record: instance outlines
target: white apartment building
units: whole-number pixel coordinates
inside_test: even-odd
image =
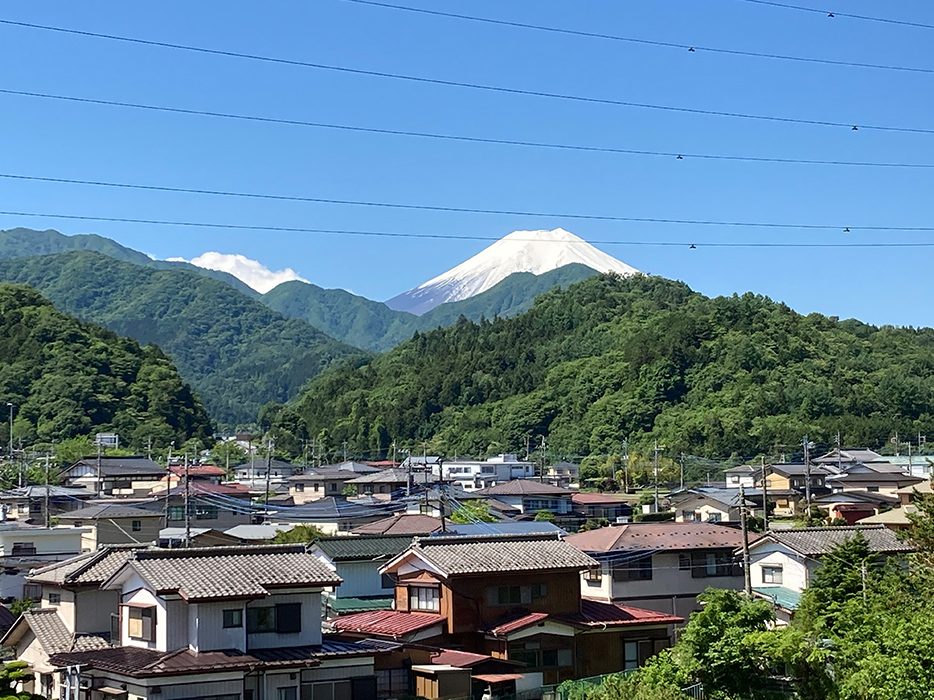
[[[535,464],[531,462],[521,461],[513,454],[501,454],[483,461],[467,460],[455,460],[443,463],[443,472],[444,480],[458,485],[468,491],[478,490],[516,479],[535,477]]]

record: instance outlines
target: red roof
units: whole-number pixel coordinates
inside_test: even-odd
[[[218,476],[222,477],[226,475],[226,471],[220,467],[212,465],[197,465],[193,466],[189,466],[187,470],[190,476]],[[169,468],[172,473],[177,476],[184,476],[186,472],[186,467],[173,465]]]
[[[431,653],[431,663],[438,665],[446,665],[461,668],[469,667],[485,661],[493,660],[493,657],[486,655],[447,649],[443,649]]]
[[[575,493],[572,497],[572,502],[576,504],[620,504],[627,503],[627,500],[620,496],[598,493]]]
[[[565,541],[586,552],[669,550],[679,550],[713,548],[729,548],[734,549],[742,545],[742,533],[737,529],[725,525],[686,522],[680,523],[656,523],[650,522],[610,526],[568,536]]]
[[[503,636],[541,622],[549,618],[548,613],[532,613],[527,615],[522,616],[493,628],[489,632],[494,636]]]
[[[442,530],[441,519],[422,514],[397,514],[377,521],[362,525],[352,530],[352,534],[375,534],[398,535],[406,534],[417,535],[427,535]]]
[[[678,624],[684,622],[683,618],[661,612],[588,599],[581,599],[580,615],[562,616],[567,620],[590,627],[653,624]]]
[[[388,610],[363,612],[334,618],[329,622],[341,632],[356,632],[381,636],[389,636],[395,638],[443,623],[445,619],[438,614],[404,612]]]
[[[365,462],[366,465],[379,468],[386,468],[399,466],[400,463],[390,460],[380,460],[378,461],[371,461]]]

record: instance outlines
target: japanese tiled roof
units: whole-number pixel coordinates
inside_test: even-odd
[[[742,545],[742,534],[738,529],[710,523],[669,523],[636,523],[605,527],[568,536],[566,541],[585,552],[636,551],[680,550],[711,548],[735,548]]]
[[[482,495],[497,496],[562,496],[571,495],[573,491],[530,479],[513,479],[476,492]]]
[[[337,617],[329,621],[334,628],[342,632],[351,632],[398,638],[414,632],[444,623],[445,619],[438,614],[385,610],[364,612]]]
[[[772,531],[758,542],[772,541],[780,543],[805,556],[820,556],[828,553],[838,546],[860,533],[868,542],[870,551],[881,553],[906,553],[914,550],[909,543],[898,540],[895,532],[882,525],[858,526],[804,528],[793,530]]]
[[[77,636],[68,630],[55,608],[41,608],[25,611],[21,620],[27,624],[46,653],[50,655],[62,652],[109,648],[109,641],[100,636],[83,634]]]
[[[412,549],[419,556],[446,575],[571,569],[582,570],[597,566],[598,562],[552,533],[527,535],[461,536],[442,536],[416,539]]]
[[[83,458],[64,471],[66,476],[75,466],[89,466],[95,469],[99,463],[102,476],[125,476],[129,477],[136,476],[146,476],[160,474],[165,474],[167,470],[145,456],[129,456],[107,457],[88,456]]]
[[[359,535],[357,536],[342,536],[322,537],[315,543],[315,547],[319,549],[330,559],[335,562],[362,560],[368,561],[391,558],[408,549],[414,537],[410,535]]]
[[[418,535],[425,535],[441,530],[442,524],[439,518],[421,514],[396,514],[386,518],[360,526],[352,530],[352,534],[380,534],[393,535],[397,534]]]
[[[176,593],[188,600],[199,600],[215,598],[238,598],[270,595],[276,588],[338,585],[342,580],[315,556],[306,551],[304,545],[261,545],[257,546],[222,547],[186,549],[153,549],[137,551],[127,564],[137,570],[150,585],[160,593]]]
[[[33,570],[27,579],[39,583],[52,583],[62,585],[100,585],[125,564],[135,550],[144,548],[139,545],[107,545],[93,552],[82,554],[70,559]]]
[[[57,517],[67,520],[88,520],[114,518],[138,518],[161,517],[160,513],[154,511],[146,510],[123,504],[105,504],[103,505],[94,505],[63,513]]]
[[[623,497],[615,495],[602,493],[574,493],[572,496],[572,502],[576,504],[596,504],[625,505],[629,503]]]

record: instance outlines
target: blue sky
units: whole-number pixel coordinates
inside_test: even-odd
[[[933,170],[761,164],[628,156],[448,142],[154,113],[2,95],[3,173],[446,206],[629,216],[851,225],[931,225]],[[931,127],[934,75],[796,63],[658,48],[465,22],[331,0],[293,2],[38,3],[14,0],[4,4],[0,18],[359,68],[602,98],[863,124]],[[400,82],[0,26],[1,88],[361,126],[652,150],[805,158],[934,163],[934,136],[772,123],[670,113]],[[603,245],[603,249],[639,269],[680,280],[707,294],[763,293],[799,309],[900,325],[934,325],[930,249],[705,249],[703,242],[867,242],[928,240],[930,233],[842,233],[582,221],[564,218],[428,212],[115,190],[79,186],[1,181],[0,209],[23,212],[498,237],[514,230],[563,227],[589,240],[682,241],[680,248]],[[735,0],[648,2],[601,0],[432,3],[410,0],[410,5],[685,44],[929,68],[932,30],[807,14]],[[0,216],[0,227],[55,228],[67,234],[96,232],[161,258],[215,252],[244,254],[274,269],[288,267],[324,287],[342,287],[377,300],[388,298],[455,265],[485,247],[484,242],[359,238],[166,227]],[[847,0],[846,10],[934,24],[934,5],[917,1],[890,6]]]

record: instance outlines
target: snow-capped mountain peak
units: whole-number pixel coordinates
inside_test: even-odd
[[[600,272],[616,272],[622,275],[631,275],[639,271],[599,250],[583,239],[559,227],[553,230],[514,231],[461,264],[415,288],[388,300],[386,304],[392,309],[414,313],[420,315],[443,303],[465,299],[486,291],[510,275],[519,272],[528,272],[538,275],[571,264],[581,264]]]

